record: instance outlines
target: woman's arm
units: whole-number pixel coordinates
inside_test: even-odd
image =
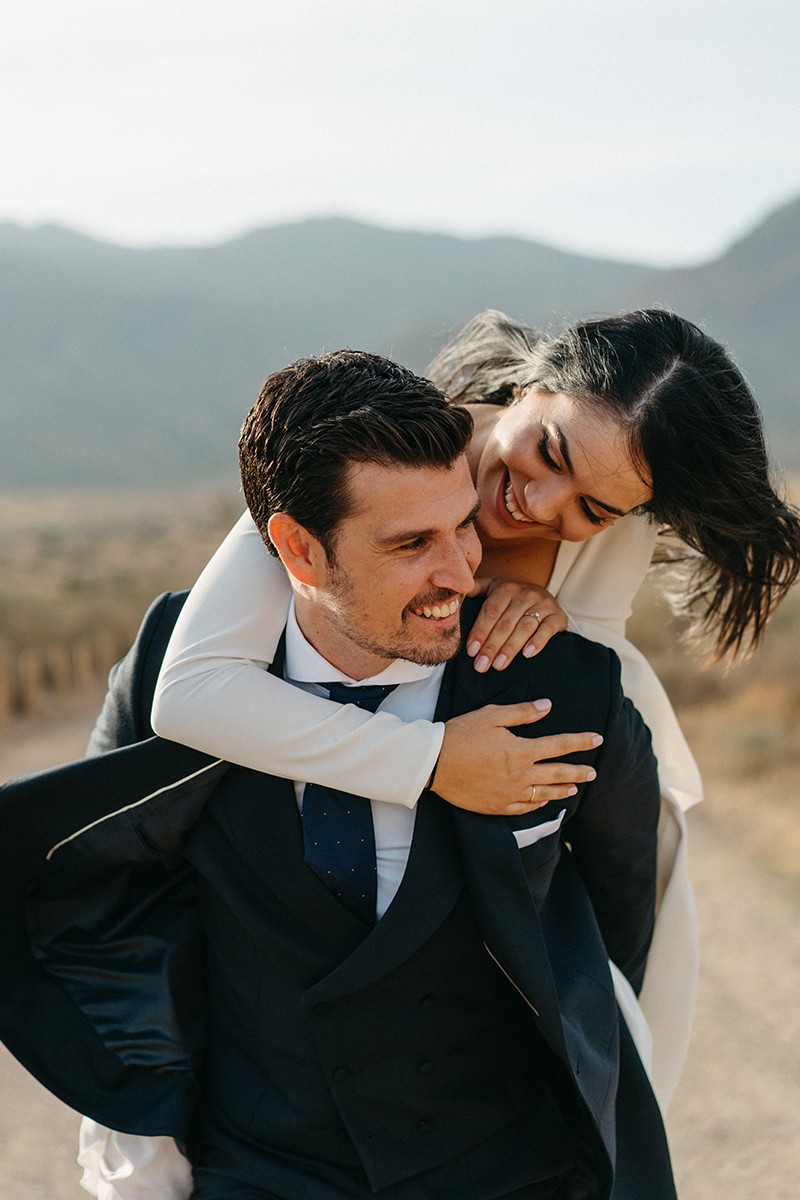
[[[508,727],[537,720],[548,710],[530,704],[489,707],[442,724],[425,721],[404,722],[386,713],[369,714],[351,705],[339,705],[301,691],[265,671],[274,656],[286,619],[291,591],[282,565],[268,553],[248,513],[242,516],[197,581],[175,625],[156,688],[152,724],[158,735],[255,770],[351,790],[356,784],[360,793],[373,799],[413,806],[436,768],[434,789],[450,803],[488,813],[525,811],[570,794],[573,786],[588,779],[588,768],[569,764],[536,764],[535,742],[514,738]],[[540,758],[590,749],[592,735],[569,735],[560,749],[543,748]],[[529,804],[532,786],[536,787],[536,805]]]
[[[341,705],[303,692],[267,672],[285,625],[292,590],[280,561],[268,553],[248,512],[244,514],[201,573],[176,623],[164,659],[154,699],[152,722],[157,735],[257,770],[348,789],[356,778],[362,791],[374,799],[413,806],[434,769],[443,741],[444,725],[423,721],[406,723],[387,714],[369,714],[351,705]],[[344,745],[344,752],[330,756],[334,745]]]

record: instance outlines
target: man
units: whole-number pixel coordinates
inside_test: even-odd
[[[414,811],[389,805],[365,804],[213,761],[156,739],[63,769],[55,796],[52,778],[23,781],[4,794],[16,874],[34,894],[25,917],[35,945],[31,958],[19,932],[20,888],[9,887],[10,973],[0,1014],[11,1049],[55,1091],[112,1128],[177,1137],[191,1157],[197,1200],[384,1196],[388,1200],[543,1200],[547,1197],[667,1200],[675,1195],[658,1109],[616,1008],[607,957],[639,987],[653,922],[658,788],[646,730],[621,695],[614,656],[605,649],[564,634],[532,661],[518,659],[506,672],[480,676],[458,651],[461,610],[480,556],[474,525],[476,496],[464,455],[471,422],[429,383],[376,356],[347,351],[299,363],[271,377],[244,426],[240,445],[244,494],[260,530],[287,567],[295,599],[277,669],[298,686],[391,686],[383,705],[401,715],[445,718],[486,704],[550,695],[560,728],[601,729],[597,780],[569,799],[512,820],[451,809],[427,791]],[[116,678],[122,703],[131,713],[147,694],[160,605],[143,636],[131,676]],[[327,852],[356,831],[358,844],[332,860]],[[205,963],[198,954],[198,928],[205,934]]]

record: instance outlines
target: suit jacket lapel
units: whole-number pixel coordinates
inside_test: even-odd
[[[263,885],[307,927],[320,929],[346,954],[363,939],[368,927],[337,900],[315,873],[304,862],[302,822],[292,781],[249,771],[241,771],[243,778],[233,780],[236,789],[226,806],[227,820],[235,823],[235,840],[241,854]]]
[[[530,883],[525,870],[526,853],[521,853],[514,836],[515,827],[541,825],[563,808],[573,811],[580,796],[543,807],[523,819],[485,816],[456,808],[450,809],[470,897],[489,953],[533,1009],[541,1035],[568,1066],[609,1146],[613,1146],[613,1086],[616,1079],[616,1008],[602,943],[576,982],[573,958],[558,940],[558,911],[563,911],[583,929],[594,923],[589,902],[564,851],[557,867],[543,859],[541,871],[527,860],[531,875]],[[529,664],[503,672],[477,673],[468,657],[461,655],[453,662],[448,693],[453,708],[444,707],[436,715],[442,719],[491,703],[511,703],[531,697]],[[545,938],[538,906],[542,901],[533,898],[540,875],[549,875],[545,903],[554,909],[556,940]],[[535,735],[558,725],[557,715],[553,722],[549,717],[532,727]],[[548,670],[543,670],[543,695],[547,695]],[[587,1038],[587,1025],[597,1027]]]
[[[559,1004],[539,918],[529,890],[511,820],[474,813],[453,807],[450,811],[474,909],[486,939],[487,950],[540,1018],[542,1033],[561,1057],[567,1057]],[[530,693],[529,683],[518,671],[476,673],[472,660],[462,653],[448,666],[436,716],[440,720],[477,709],[489,703],[510,704],[527,699]],[[540,810],[525,821],[532,825],[549,818]]]
[[[446,805],[435,795],[424,793],[418,804],[414,833],[407,867],[395,898],[384,915],[348,958],[311,990],[309,996],[315,1000],[331,1000],[345,993],[365,986],[385,975],[411,956],[437,929],[452,909],[463,889],[464,883],[459,857],[454,842]]]

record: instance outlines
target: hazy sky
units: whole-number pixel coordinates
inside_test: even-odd
[[[800,195],[800,5],[794,0],[468,0],[13,0],[4,12],[0,51],[0,218],[25,223],[58,222],[107,239],[131,243],[219,241],[264,224],[336,212],[391,226],[476,234],[512,233],[589,253],[663,263],[696,262],[713,256],[773,208]]]

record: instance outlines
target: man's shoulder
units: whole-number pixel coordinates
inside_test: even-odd
[[[552,637],[543,649],[531,660],[517,656],[524,664],[546,664],[549,669],[562,670],[569,667],[602,672],[619,673],[620,661],[615,651],[606,645],[570,631],[565,631]]]
[[[172,592],[164,592],[153,600],[143,618],[132,649],[136,649],[143,654],[153,653],[163,655],[175,624],[189,594],[188,590]]]
[[[519,653],[503,671],[505,677],[535,682],[541,679],[544,673],[555,674],[578,671],[608,675],[612,681],[619,675],[620,667],[618,656],[613,650],[601,643],[572,632],[566,631],[553,636],[537,655],[530,659]],[[468,599],[464,605],[464,628],[468,629],[477,616],[483,601],[481,597]]]
[[[507,670],[514,668],[516,677],[533,699],[544,695],[556,702],[556,697],[562,698],[572,706],[576,704],[578,696],[593,692],[596,702],[609,703],[621,690],[621,664],[615,652],[607,646],[566,630],[554,636],[536,656],[529,660],[518,654]]]
[[[126,654],[111,670],[108,691],[87,747],[89,757],[154,736],[150,720],[154,693],[163,657],[176,621],[188,594],[183,592],[164,592],[152,602],[143,619],[132,645]]]
[[[553,703],[550,714],[529,728],[537,735],[557,731],[564,732],[604,727],[611,710],[622,702],[619,658],[607,647],[570,631],[555,635],[537,655],[528,659],[519,654],[500,672],[491,670],[481,675],[474,670],[474,661],[461,650],[456,667],[458,682],[456,703],[460,710],[488,703],[506,704],[523,700],[548,699]],[[470,621],[469,613],[465,613],[465,620]]]

